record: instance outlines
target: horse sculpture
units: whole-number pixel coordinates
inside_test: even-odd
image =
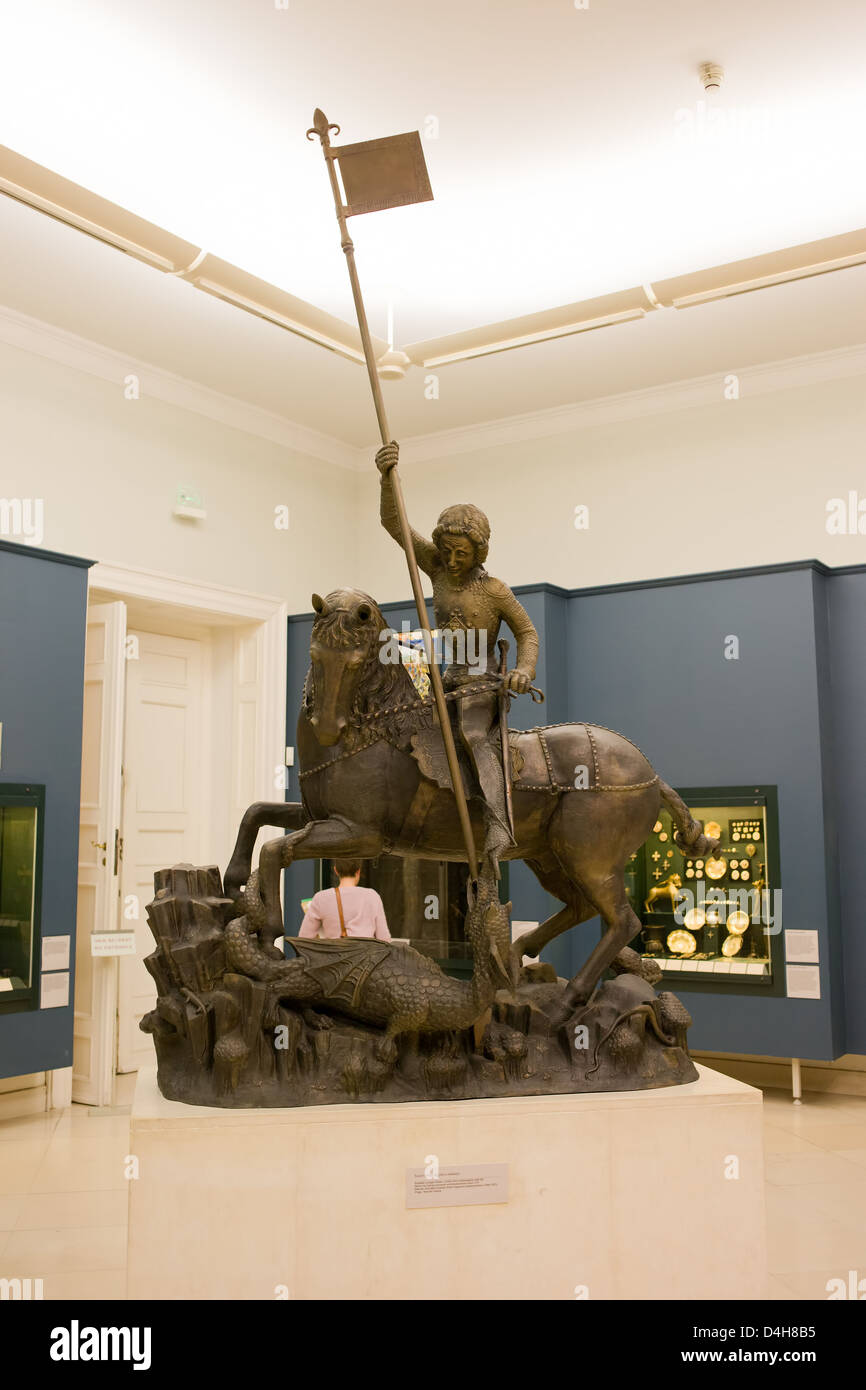
[[[245,812],[225,879],[225,892],[243,903],[247,919],[266,948],[284,931],[279,892],[281,870],[296,859],[334,857],[374,858],[385,852],[440,861],[465,861],[462,839],[432,702],[420,696],[401,661],[384,659],[391,630],[373,599],[358,590],[346,589],[311,598],[316,613],[297,737],[303,803],[256,803]],[[514,946],[514,968],[523,955],[535,956],[557,935],[598,914],[606,929],[565,992],[562,1019],[589,999],[604,971],[641,927],[625,891],[624,868],[633,852],[645,841],[664,803],[677,826],[674,841],[688,855],[707,855],[715,846],[678,794],[661,779],[639,749],[623,736],[596,725],[574,722],[510,733],[515,845],[503,858],[525,860],[544,888],[564,906]],[[264,824],[290,832],[263,845],[257,872],[250,873],[255,836]],[[475,843],[483,836],[483,807],[471,782],[467,784]]]

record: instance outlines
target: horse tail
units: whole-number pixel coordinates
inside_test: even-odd
[[[689,808],[679,795],[659,777],[659,788],[662,799],[669,809],[678,828],[674,835],[674,840],[679,849],[689,857],[706,856],[718,848],[719,842],[704,835],[702,822],[694,818]]]

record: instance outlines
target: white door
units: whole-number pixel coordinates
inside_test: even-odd
[[[120,957],[117,1068],[124,1073],[154,1062],[153,1040],[138,1027],[142,1017],[156,1005],[156,986],[142,961],[156,949],[144,910],[153,897],[153,872],[180,862],[202,863],[202,832],[209,800],[210,768],[203,755],[208,735],[208,714],[203,693],[206,646],[201,640],[131,630],[127,682],[123,793],[122,926],[136,928],[137,955]]]
[[[112,1103],[117,999],[117,971],[115,958],[91,958],[90,934],[118,926],[119,882],[117,858],[119,847],[126,624],[126,606],[122,601],[89,606],[86,635],[78,885],[72,1099],[79,1102],[101,1105]]]

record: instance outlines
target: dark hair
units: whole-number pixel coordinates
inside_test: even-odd
[[[361,868],[361,863],[360,859],[340,858],[334,860],[333,868],[333,872],[337,878],[350,877],[355,875]]]

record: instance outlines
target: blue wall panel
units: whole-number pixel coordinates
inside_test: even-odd
[[[46,784],[42,906],[42,936],[70,935],[73,990],[74,975],[83,686],[88,562],[0,541],[0,720],[3,724],[1,782]],[[0,1078],[71,1066],[72,1062],[73,1008],[64,1008],[0,1014]]]
[[[570,601],[569,715],[615,728],[637,742],[663,779],[675,787],[778,784],[784,927],[817,929],[820,940],[822,999],[815,1001],[678,991],[694,1016],[691,1044],[700,1049],[771,1055],[828,1058],[836,1052],[831,1018],[834,1003],[829,966],[831,931],[828,915],[818,677],[811,568],[575,594]],[[725,638],[739,638],[739,660],[725,660]]]
[[[842,931],[841,965],[845,998],[845,1052],[866,1055],[866,856],[864,852],[863,831],[866,820],[866,571],[835,574],[829,583],[830,680],[834,737],[834,775]]]

